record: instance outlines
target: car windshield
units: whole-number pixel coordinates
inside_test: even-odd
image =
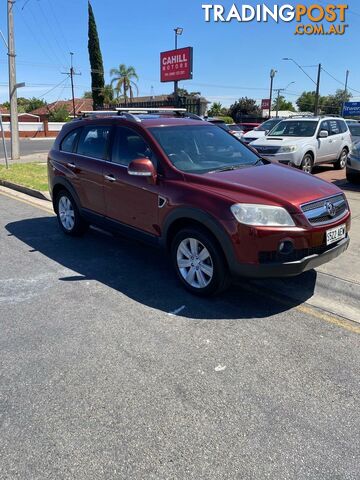
[[[286,121],[282,121],[273,128],[269,134],[269,137],[277,136],[296,137],[312,137],[315,133],[318,123],[317,121],[296,120]]]
[[[360,136],[360,124],[350,124],[349,127],[351,134],[351,135],[356,136]]]
[[[269,120],[265,122],[256,129],[259,131],[269,131],[276,125],[281,121],[279,119]]]
[[[204,173],[228,170],[250,166],[263,164],[264,163],[253,151],[249,149],[233,136],[214,125],[187,125],[183,126],[176,126],[154,127],[149,129],[159,143],[169,159],[176,168],[185,172],[200,173]]]

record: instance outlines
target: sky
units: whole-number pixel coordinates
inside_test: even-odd
[[[110,80],[109,70],[121,63],[134,66],[139,76],[139,95],[172,93],[172,83],[160,83],[159,53],[174,48],[174,28],[178,26],[184,28],[183,35],[178,38],[178,47],[192,46],[194,50],[193,80],[180,82],[180,86],[190,91],[199,91],[210,101],[219,101],[226,107],[240,97],[247,96],[258,100],[269,97],[270,69],[277,69],[273,88],[284,88],[291,82],[296,82],[286,89],[286,97],[294,102],[303,90],[314,90],[314,83],[292,63],[281,59],[289,56],[302,65],[310,77],[316,79],[316,65],[321,62],[324,68],[321,80],[321,94],[325,95],[343,87],[346,69],[350,70],[349,85],[356,100],[360,100],[360,63],[358,59],[358,46],[360,42],[360,6],[357,0],[349,0],[346,22],[349,26],[344,36],[294,36],[295,22],[277,24],[272,21],[265,23],[240,23],[236,22],[224,23],[205,22],[203,6],[204,1],[192,0],[139,0],[132,2],[121,0],[92,0],[103,57],[106,83]],[[71,97],[70,79],[61,73],[69,70],[70,51],[74,52],[74,67],[80,75],[75,77],[76,96],[80,97],[91,86],[89,61],[87,47],[87,0],[16,0],[14,14],[17,69],[17,82],[26,82],[27,87],[20,89],[18,95],[28,97],[33,96],[40,97],[49,102],[59,99],[67,99]],[[8,82],[6,49],[0,38],[0,102],[8,100]],[[7,36],[6,13],[6,0],[0,0],[0,30]],[[259,1],[248,0],[234,3],[239,6],[242,2],[253,6]],[[227,12],[233,2],[225,0],[222,4]],[[300,2],[278,0],[278,4],[295,4]],[[314,2],[301,0],[307,6]],[[267,5],[272,6],[275,2],[267,1]]]

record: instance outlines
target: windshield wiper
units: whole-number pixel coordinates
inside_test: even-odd
[[[228,171],[235,170],[243,167],[247,165],[240,164],[236,164],[238,165],[232,165],[221,167],[220,168],[209,171],[208,173],[212,173]]]

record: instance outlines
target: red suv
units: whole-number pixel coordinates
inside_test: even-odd
[[[170,253],[177,276],[186,288],[194,293],[205,295],[224,290],[232,276],[271,277],[296,275],[320,265],[336,257],[346,250],[349,243],[350,213],[347,201],[341,190],[334,185],[292,168],[263,159],[228,132],[204,121],[185,118],[177,111],[172,118],[163,114],[141,115],[121,112],[110,115],[92,115],[66,124],[57,138],[48,158],[49,185],[55,211],[61,228],[68,235],[81,235],[91,223],[111,231],[118,231],[166,248]]]

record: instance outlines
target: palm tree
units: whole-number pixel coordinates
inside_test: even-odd
[[[105,106],[110,104],[113,103],[114,97],[114,91],[111,85],[110,84],[106,84],[102,89],[101,92],[103,96]]]
[[[128,91],[130,95],[130,101],[133,97],[133,89],[135,89],[138,95],[138,88],[134,80],[138,81],[138,76],[133,66],[126,67],[126,64],[120,64],[118,69],[113,67],[110,72],[110,76],[114,77],[111,81],[111,86],[115,85],[114,90],[116,93],[117,100],[119,98],[119,94],[122,92],[122,96],[124,99],[126,106],[128,97]]]

